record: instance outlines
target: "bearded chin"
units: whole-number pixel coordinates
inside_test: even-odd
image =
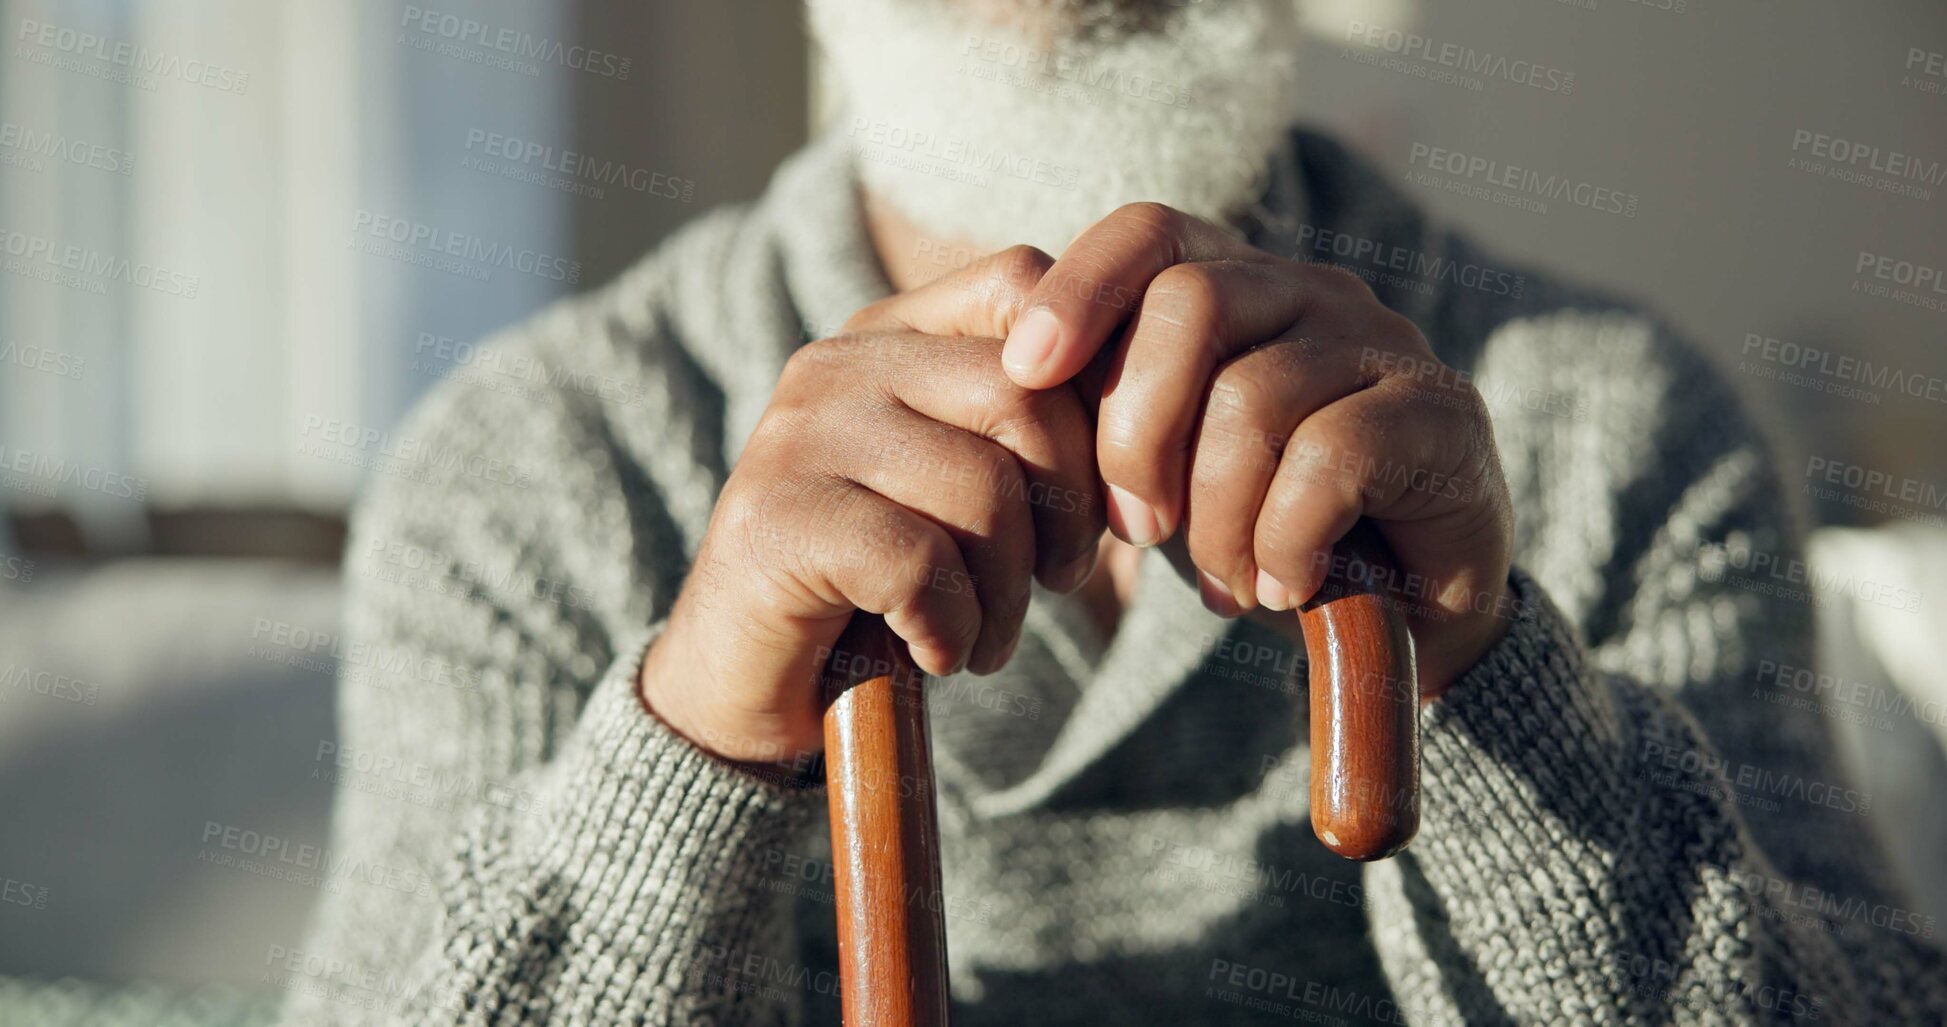
[[[1292,122],[1292,73],[1299,35],[1293,0],[1199,0],[1155,18],[1045,34],[1041,41],[976,21],[957,0],[807,0],[811,23],[845,107],[838,124],[865,188],[930,236],[992,250],[1023,241],[1057,254],[1083,229],[1124,203],[1153,200],[1222,224],[1258,197],[1270,154],[1281,145]]]

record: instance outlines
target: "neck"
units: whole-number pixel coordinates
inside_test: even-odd
[[[963,239],[951,238],[925,231],[871,191],[865,190],[862,204],[868,236],[888,281],[895,292],[906,292],[965,267],[985,254],[986,250]]]

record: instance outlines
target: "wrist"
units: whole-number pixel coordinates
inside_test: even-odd
[[[677,695],[665,694],[659,683],[688,677],[669,668],[671,650],[670,631],[666,629],[650,643],[639,667],[635,685],[638,696],[645,711],[683,738],[700,748],[704,748],[686,727],[687,717],[682,715]]]
[[[818,784],[818,749],[785,744],[747,726],[726,722],[707,708],[708,698],[722,693],[711,671],[696,658],[690,632],[681,630],[674,617],[666,630],[647,648],[634,686],[644,710],[693,747],[714,758],[773,783],[792,785]]]
[[[1513,592],[1505,574],[1496,580],[1494,588],[1469,592],[1473,599],[1470,609],[1427,645],[1419,655],[1422,702],[1429,702],[1438,699],[1482,662],[1506,636],[1512,623]]]

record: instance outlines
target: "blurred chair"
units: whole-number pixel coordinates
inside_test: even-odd
[[[0,1023],[248,1023],[265,1021],[273,1007],[273,946],[299,947],[318,890],[210,862],[209,824],[232,825],[297,846],[326,844],[332,787],[314,776],[320,743],[334,740],[332,659],[277,642],[279,624],[329,636],[337,632],[337,572],[327,566],[249,560],[129,559],[85,569],[37,565],[31,585],[0,589],[0,817],[0,875],[46,891],[44,906],[0,908],[0,966],[21,979],[0,984]]]
[[[1809,550],[1812,580],[1832,583],[1835,601],[1820,609],[1819,671],[1824,677],[1807,696],[1825,701],[1839,727],[1838,735],[1863,790],[1873,796],[1872,820],[1924,914],[1947,921],[1947,808],[1947,608],[1947,596],[1928,593],[1947,580],[1947,529],[1909,523],[1871,529],[1827,528],[1814,532]],[[1905,608],[1916,595],[1918,609]]]

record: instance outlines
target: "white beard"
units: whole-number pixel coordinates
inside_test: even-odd
[[[1057,254],[1082,230],[1125,202],[1156,201],[1221,224],[1258,198],[1269,155],[1280,145],[1294,118],[1293,68],[1300,36],[1294,0],[1195,0],[1151,27],[1114,23],[1058,32],[1051,41],[1031,42],[1023,32],[985,25],[963,12],[964,0],[806,0],[812,25],[844,105],[836,130],[847,140],[865,188],[929,235],[991,249],[1025,241]]]

